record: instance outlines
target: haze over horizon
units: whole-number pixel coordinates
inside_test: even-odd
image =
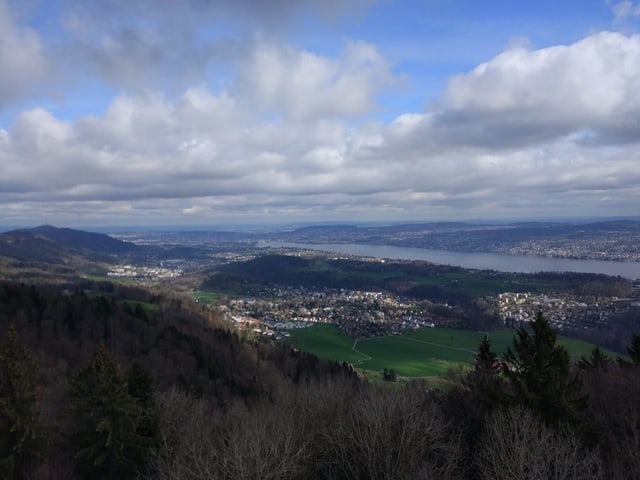
[[[137,0],[80,1],[0,0],[0,226],[127,226],[434,221],[444,220],[638,217],[640,199],[640,2],[604,0],[518,2],[338,0],[195,0],[184,2]]]

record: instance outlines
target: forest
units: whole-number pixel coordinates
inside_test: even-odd
[[[392,381],[375,384],[361,380],[349,365],[323,360],[285,345],[261,341],[234,330],[209,309],[169,293],[100,282],[85,282],[72,285],[0,284],[0,467],[2,478],[47,479],[98,479],[147,478],[170,479],[404,479],[585,478],[640,479],[640,335],[630,338],[627,357],[608,358],[597,349],[574,365],[542,314],[526,328],[519,329],[510,349],[499,359],[487,338],[479,346],[473,370],[458,373],[452,386],[446,390],[431,389],[419,380],[400,385]]]

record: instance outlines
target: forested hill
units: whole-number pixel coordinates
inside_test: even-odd
[[[639,479],[640,461],[636,444],[640,427],[640,337],[635,336],[629,351],[632,362],[609,360],[596,351],[575,370],[544,317],[536,318],[531,330],[520,330],[511,350],[499,362],[487,338],[480,346],[472,372],[452,372],[450,391],[435,391],[418,382],[390,387],[359,381],[349,366],[322,360],[289,347],[253,340],[225,327],[213,313],[190,301],[135,288],[93,282],[63,287],[0,283],[0,446],[0,478],[135,479],[181,480],[207,478],[338,479],[367,478],[395,479],[440,478],[453,480],[503,478],[538,478]],[[514,464],[514,454],[526,460]]]
[[[222,404],[235,396],[259,396],[277,385],[280,378],[289,377],[297,382],[307,375],[322,375],[340,370],[341,366],[328,361],[306,360],[311,355],[296,353],[281,345],[256,344],[239,334],[213,312],[205,309],[189,299],[155,294],[147,290],[102,282],[90,282],[69,286],[32,286],[0,282],[0,331],[5,331],[10,324],[14,324],[22,338],[38,356],[50,382],[63,382],[68,368],[85,362],[100,342],[112,350],[125,366],[137,361],[154,374],[157,388],[164,389],[177,385],[186,390],[213,397]],[[307,363],[315,368],[305,368]]]
[[[73,282],[88,274],[104,274],[103,264],[113,262],[120,258],[138,254],[143,250],[134,244],[116,239],[107,235],[65,228],[61,228],[45,225],[35,228],[9,231],[0,234],[0,280],[23,281],[38,283],[54,283]]]
[[[67,228],[59,228],[48,225],[43,225],[32,229],[18,230],[18,232],[31,233],[34,237],[47,240],[59,246],[72,249],[83,252],[89,252],[103,254],[119,254],[132,251],[138,248],[134,244],[116,239],[108,235]]]
[[[541,289],[585,294],[589,288],[595,288],[600,295],[627,296],[632,285],[624,279],[607,277],[603,275],[576,273],[553,273],[517,274],[486,271],[469,270],[458,267],[419,261],[396,261],[374,262],[355,259],[337,259],[322,255],[307,257],[274,254],[261,256],[247,261],[230,263],[216,267],[208,272],[208,278],[202,283],[202,288],[217,291],[233,291],[249,294],[258,289],[277,286],[301,286],[312,289],[323,289],[381,290],[419,300],[427,300],[461,306],[470,306],[475,299],[484,295],[495,295],[507,291],[537,291]]]
[[[12,261],[25,262],[35,262],[51,264],[55,264],[64,263],[65,259],[70,257],[76,254],[71,249],[58,245],[49,240],[37,237],[30,232],[24,231],[13,231],[0,234],[0,256]]]
[[[292,385],[336,377],[357,381],[349,365],[324,360],[281,344],[259,343],[238,332],[212,312],[187,299],[104,282],[87,282],[66,286],[48,285],[31,286],[0,281],[0,403],[0,478],[26,478],[15,472],[32,470],[37,465],[53,473],[49,476],[31,476],[27,478],[138,478],[138,461],[141,467],[147,457],[136,457],[137,447],[150,452],[158,444],[150,442],[159,428],[139,415],[150,406],[151,396],[163,394],[202,400],[208,409],[226,409],[239,402],[249,404],[272,398]],[[134,431],[124,433],[131,451],[125,454],[112,452],[107,441],[101,441],[101,427],[87,427],[96,418],[108,422],[129,422]],[[87,465],[77,452],[93,441],[100,454]],[[11,426],[16,417],[22,420],[18,430],[29,429],[29,437],[17,436]],[[32,447],[45,456],[32,457],[27,453]],[[21,453],[6,449],[7,445],[27,450]],[[139,437],[145,448],[131,440]],[[89,428],[88,437],[77,432]],[[133,405],[143,398],[146,406]],[[119,456],[136,459],[133,464]],[[37,417],[25,412],[40,412]]]
[[[10,261],[49,264],[68,264],[72,261],[98,261],[105,260],[116,254],[120,254],[137,251],[136,245],[113,238],[107,235],[51,226],[41,226],[33,229],[14,230],[0,234],[0,256]]]

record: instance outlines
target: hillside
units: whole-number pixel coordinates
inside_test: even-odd
[[[8,455],[0,442],[0,458],[13,460],[27,478],[157,478],[161,479],[216,478],[231,480],[239,478],[336,479],[361,478],[421,478],[426,471],[432,477],[453,479],[504,478],[487,472],[486,460],[474,452],[488,450],[498,459],[525,453],[540,470],[548,464],[572,472],[570,478],[625,478],[639,466],[634,442],[639,428],[640,385],[637,366],[611,364],[583,371],[584,388],[577,392],[568,370],[548,389],[553,409],[535,403],[536,397],[518,396],[494,366],[491,372],[476,370],[461,383],[451,383],[448,391],[432,390],[417,382],[390,387],[357,380],[347,365],[328,361],[283,345],[256,341],[227,328],[214,313],[184,299],[106,283],[88,283],[63,287],[0,283],[0,329],[4,333],[0,351],[0,398],[7,407],[18,405],[20,410],[5,410],[19,419],[18,432],[33,427],[34,438],[47,441],[40,444],[22,442],[40,455]],[[571,400],[579,393],[589,395],[590,401],[575,411],[565,402],[565,392]],[[558,407],[572,420],[558,425],[543,421]],[[11,446],[17,442],[8,428],[0,428],[0,439]],[[547,395],[546,383],[534,383],[533,390],[534,395]],[[446,331],[435,331],[441,345],[451,340]],[[29,402],[15,402],[7,391],[15,391]],[[6,382],[19,382],[19,390],[6,390]],[[560,457],[548,460],[550,450],[560,451]],[[532,440],[543,442],[532,451]],[[38,362],[29,361],[31,351]],[[497,443],[506,436],[509,442]]]
[[[219,320],[216,314],[187,300],[136,288],[91,282],[60,286],[52,285],[31,286],[0,281],[0,400],[4,403],[0,415],[0,461],[7,458],[6,443],[18,441],[5,429],[9,405],[16,400],[7,400],[7,389],[17,389],[19,399],[25,388],[33,388],[34,394],[20,412],[36,408],[47,430],[47,443],[37,448],[46,450],[44,457],[13,455],[23,465],[44,463],[45,476],[37,473],[23,477],[5,475],[7,467],[0,462],[0,478],[139,478],[125,474],[100,476],[100,463],[86,467],[75,453],[87,439],[100,434],[102,427],[89,427],[90,437],[78,437],[74,432],[86,428],[79,415],[90,423],[100,414],[103,400],[88,400],[89,410],[74,410],[73,396],[111,395],[124,375],[129,379],[129,394],[121,393],[115,410],[108,410],[110,415],[122,415],[128,400],[144,394],[150,403],[150,395],[178,396],[194,400],[200,399],[211,413],[222,412],[236,404],[250,405],[269,399],[297,384],[343,378],[356,379],[349,367],[280,345],[256,343]],[[115,362],[104,387],[100,387],[98,373],[88,369],[99,356],[101,362]],[[153,439],[158,427],[146,419],[136,434],[148,437],[147,452],[158,446]],[[89,375],[90,388],[79,395],[75,389],[82,375]],[[108,441],[98,447],[108,458],[110,454]],[[79,475],[79,468],[88,468],[90,475]],[[158,416],[158,410],[146,407],[150,415]],[[25,374],[33,371],[33,379],[25,380]],[[125,417],[120,417],[120,428],[125,428]],[[36,422],[36,417],[28,417],[29,426]],[[25,387],[25,381],[34,381],[33,387]],[[44,435],[37,427],[33,436]],[[118,457],[134,455],[135,449]],[[119,430],[112,434],[121,441]],[[16,338],[25,345],[16,347]],[[11,368],[19,368],[19,373],[12,373]],[[104,363],[96,367],[100,371]]]
[[[67,263],[71,257],[80,257],[90,260],[103,260],[115,254],[121,254],[135,251],[138,247],[133,244],[116,239],[107,235],[65,228],[60,228],[47,225],[29,229],[14,230],[0,234],[0,257],[23,262],[37,262],[53,264],[60,264]]]
[[[39,237],[28,231],[13,231],[0,234],[0,257],[23,262],[60,263],[64,263],[66,259],[77,253],[66,247],[58,244],[46,238]]]
[[[138,248],[133,244],[116,239],[104,234],[90,232],[68,228],[59,228],[48,225],[43,225],[31,229],[21,230],[21,231],[30,233],[37,238],[45,239],[60,247],[69,248],[87,254],[120,254],[133,251]]]
[[[0,279],[43,283],[77,281],[82,274],[103,272],[102,263],[114,261],[118,256],[136,254],[140,249],[136,245],[118,240],[107,235],[65,228],[61,228],[46,225],[35,228],[14,230],[0,234]]]
[[[136,361],[153,373],[158,388],[163,390],[175,385],[208,396],[223,404],[236,396],[258,396],[275,387],[283,376],[293,376],[297,382],[303,374],[318,375],[336,368],[328,362],[309,362],[318,368],[307,371],[294,363],[305,360],[305,355],[291,356],[291,350],[281,345],[256,345],[249,342],[211,312],[186,299],[157,294],[143,289],[87,281],[73,285],[55,286],[51,285],[33,286],[5,282],[0,284],[0,331],[5,331],[12,322],[32,350],[38,353],[40,364],[46,367],[45,377],[47,382],[64,382],[68,366],[82,364],[100,342],[115,351],[124,366]]]

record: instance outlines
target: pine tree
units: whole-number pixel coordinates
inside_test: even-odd
[[[129,394],[140,403],[140,405],[146,408],[153,404],[153,377],[150,372],[145,369],[140,363],[136,361],[129,368],[126,373],[127,385]]]
[[[626,348],[633,364],[640,366],[640,335],[635,334],[637,335],[633,335],[630,346]]]
[[[129,368],[126,373],[128,392],[137,404],[140,417],[136,431],[141,441],[141,446],[145,447],[137,450],[135,460],[138,465],[145,465],[150,458],[149,456],[154,448],[158,446],[159,432],[159,409],[154,397],[153,386],[154,380],[152,374],[136,361]]]
[[[503,397],[503,380],[500,375],[500,362],[498,356],[493,350],[488,336],[485,335],[479,346],[474,362],[474,367],[466,376],[463,380],[463,385],[482,403],[485,408],[492,408],[502,403]]]
[[[16,328],[12,324],[7,331],[7,340],[0,350],[0,478],[22,478],[25,465],[40,454],[44,445],[44,432],[37,409],[37,398],[34,378],[37,367],[37,363],[26,345],[20,343]]]
[[[542,313],[537,312],[535,319],[530,323],[531,335],[524,327],[519,329],[513,343],[513,351],[510,347],[504,355],[503,371],[513,389],[511,399],[516,403],[524,404],[540,414],[549,423],[555,424],[562,420],[570,421],[575,419],[575,414],[587,406],[587,398],[581,395],[581,381],[578,375],[572,374],[569,355],[566,349],[557,343],[557,336]]]
[[[499,367],[498,356],[492,349],[489,337],[485,335],[479,346],[479,349],[474,362],[474,370],[488,372],[497,372]]]
[[[144,467],[143,461],[147,459],[154,442],[144,433],[145,415],[136,399],[129,394],[127,379],[114,355],[101,343],[87,366],[79,371],[71,381],[70,397],[75,428],[72,434],[72,446],[76,452],[75,456],[77,468],[82,478],[103,479],[138,478]]]
[[[590,356],[588,359],[582,355],[581,359],[577,362],[578,367],[584,370],[595,369],[606,369],[610,366],[611,362],[609,358],[602,352],[597,345],[592,351]]]
[[[390,369],[384,368],[382,376],[383,380],[393,382],[397,381],[397,375],[394,369]]]

